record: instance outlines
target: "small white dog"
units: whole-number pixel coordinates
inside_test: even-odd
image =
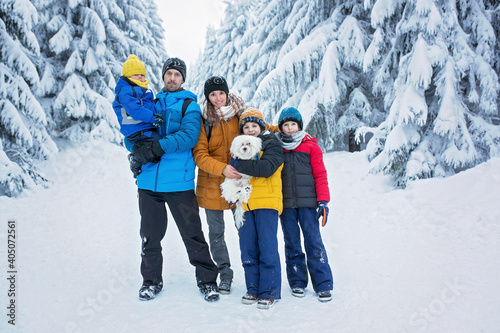
[[[244,222],[244,211],[243,204],[248,202],[252,191],[252,187],[249,183],[252,176],[242,174],[242,178],[238,179],[234,179],[226,178],[224,182],[221,184],[222,196],[224,198],[230,203],[236,203],[235,222],[237,229],[241,228]],[[262,145],[261,139],[253,136],[245,135],[240,135],[234,139],[231,145],[230,151],[233,157],[243,160],[247,160],[254,159],[258,154],[261,151]]]

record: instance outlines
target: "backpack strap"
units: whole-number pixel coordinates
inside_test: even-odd
[[[213,123],[205,121],[205,120],[202,116],[202,122],[205,129],[206,134],[207,138],[207,142],[208,141],[210,140],[213,124]]]
[[[115,98],[117,102],[121,105],[121,102],[119,100],[119,95],[121,91],[121,87],[116,94],[116,96]],[[134,88],[132,86],[132,94],[134,98],[137,98],[137,94]],[[142,100],[145,94],[145,92],[144,92],[140,99],[141,106],[142,104],[143,106],[143,104]],[[156,103],[156,100],[155,101]]]
[[[187,108],[190,104],[190,103],[194,101],[193,99],[188,99],[190,98],[183,100],[182,111],[182,118],[183,118],[186,112]]]

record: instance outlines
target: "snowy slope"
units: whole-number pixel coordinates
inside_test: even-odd
[[[65,150],[55,161],[43,166],[44,172],[55,182],[49,189],[40,189],[17,199],[0,197],[1,242],[0,251],[1,263],[0,304],[4,312],[8,303],[6,273],[6,220],[15,218],[18,226],[18,313],[16,329],[20,332],[243,332],[350,332],[494,332],[500,330],[500,287],[500,256],[499,235],[500,159],[496,158],[450,178],[425,180],[414,183],[404,190],[393,190],[383,176],[368,174],[368,163],[363,153],[336,152],[325,155],[333,198],[330,220],[322,231],[335,279],[334,300],[325,304],[319,303],[310,287],[304,299],[293,298],[289,292],[284,271],[283,241],[280,246],[283,275],[282,299],[273,309],[266,311],[241,304],[240,299],[245,291],[236,230],[230,222],[226,227],[226,236],[235,274],[233,292],[216,303],[205,303],[196,287],[193,267],[189,265],[183,244],[171,217],[164,242],[164,291],[152,302],[140,302],[136,295],[141,282],[139,270],[140,257],[139,220],[135,187],[123,148],[104,143],[95,142],[76,149]],[[0,332],[13,331],[4,314],[0,323]]]

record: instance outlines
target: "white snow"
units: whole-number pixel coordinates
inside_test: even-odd
[[[57,33],[49,40],[49,44],[50,50],[54,52],[55,54],[59,54],[66,50],[70,48],[73,38],[73,34],[70,27],[65,23],[64,23]]]
[[[417,40],[414,49],[408,68],[408,77],[409,83],[415,87],[421,87],[427,89],[432,80],[432,73],[433,73],[431,61],[429,59],[427,55],[429,47],[423,37],[420,35]]]
[[[235,274],[232,293],[215,303],[206,303],[196,286],[193,267],[189,265],[184,247],[171,216],[166,236],[163,242],[165,288],[154,301],[138,301],[140,253],[139,218],[135,186],[123,148],[99,141],[93,141],[79,147],[65,150],[41,168],[54,183],[49,188],[26,192],[19,199],[0,197],[0,255],[2,266],[0,285],[0,305],[3,310],[0,332],[9,332],[13,329],[7,322],[7,246],[7,220],[14,219],[17,223],[17,310],[16,327],[18,332],[305,332],[496,332],[500,326],[500,288],[499,206],[500,188],[500,158],[495,158],[451,177],[430,179],[410,183],[405,190],[393,190],[384,175],[367,173],[370,168],[364,152],[354,153],[338,152],[325,155],[332,197],[329,222],[321,231],[335,279],[333,299],[330,303],[319,303],[309,284],[304,299],[293,297],[286,282],[282,235],[278,230],[282,270],[282,300],[271,310],[259,310],[255,306],[243,305],[240,300],[245,291],[237,234],[232,222],[226,224],[226,237]],[[207,237],[205,215],[202,209],[201,216]]]

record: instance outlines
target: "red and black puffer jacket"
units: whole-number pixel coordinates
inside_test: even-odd
[[[323,160],[323,154],[320,148],[317,144],[317,139],[306,135],[299,146],[293,150],[284,150],[284,166],[282,172],[282,181],[284,208],[293,208],[306,207],[317,208],[317,201],[330,201],[330,196],[326,169]]]

